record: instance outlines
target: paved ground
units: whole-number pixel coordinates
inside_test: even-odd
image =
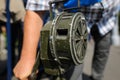
[[[104,79],[102,80],[120,80],[120,46],[114,46],[112,45],[111,47],[109,59],[104,73]],[[93,43],[91,43],[88,45],[87,54],[85,59],[84,70],[84,74],[90,75],[91,73],[91,67],[90,69],[91,65],[91,61],[93,53],[93,45],[94,47]],[[90,80],[86,78],[85,80]]]
[[[106,69],[104,75],[104,79],[102,80],[120,80],[120,46],[111,46],[110,54]],[[90,66],[91,62],[91,61],[93,53],[93,43],[92,42],[88,44],[87,54],[86,55],[84,67],[84,80],[89,80],[88,76],[85,75],[90,75],[91,71],[90,68],[91,64]],[[5,66],[5,60],[3,59],[4,60],[0,60],[0,73],[5,69],[4,64]],[[0,75],[0,80],[6,80],[6,76],[4,75]],[[4,53],[3,56],[5,55]]]

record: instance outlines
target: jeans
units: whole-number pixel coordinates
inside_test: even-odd
[[[83,64],[79,64],[81,65],[75,66],[69,71],[65,74],[67,79],[65,80],[82,80],[82,74],[83,68]]]
[[[109,56],[110,45],[111,43],[111,31],[105,35],[103,36],[100,35],[97,25],[94,25],[91,30],[91,34],[93,37],[95,43],[94,52],[92,63],[92,78],[95,80],[102,80],[103,77],[103,73]]]

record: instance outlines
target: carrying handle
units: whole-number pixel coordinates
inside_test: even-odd
[[[40,52],[38,52],[37,56],[36,61],[33,67],[32,73],[29,75],[28,80],[36,80],[37,76],[37,73],[36,73],[39,68],[40,62]]]
[[[78,9],[80,6],[80,0],[78,0]]]
[[[53,7],[52,9],[52,4],[59,4],[57,5],[61,6],[61,4],[63,9],[61,10],[66,11],[75,10],[80,9],[80,0],[78,0],[78,4],[77,7],[68,8],[64,8],[63,6],[64,4],[63,3],[68,0],[53,0],[55,1],[51,1],[49,2],[49,6],[50,10],[49,8],[50,16],[50,20],[53,20],[53,15],[52,11]]]
[[[53,0],[55,1],[51,1],[49,2],[49,6],[50,10],[49,8],[50,16],[50,20],[53,20],[53,15],[52,8],[53,10],[52,5],[53,4],[58,4],[58,5],[62,4],[67,0]]]

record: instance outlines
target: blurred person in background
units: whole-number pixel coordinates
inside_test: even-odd
[[[11,57],[12,61],[12,68],[13,68],[17,61],[15,60],[17,60],[16,53],[16,49],[18,50],[17,54],[20,55],[19,52],[20,54],[22,43],[22,34],[23,36],[22,26],[25,13],[24,5],[23,4],[22,0],[10,0],[10,4],[9,8],[10,12],[10,17],[11,31],[11,50],[12,56],[11,54],[12,59]],[[6,24],[7,20],[6,13],[7,15],[6,6],[6,0],[0,0],[0,26],[3,34],[6,34]],[[5,45],[7,43],[6,41]],[[6,38],[6,35],[5,36]]]
[[[4,76],[6,74],[6,68],[7,66],[6,66],[7,64],[6,64],[6,60],[7,60],[7,49],[6,49],[6,27],[2,23],[0,23],[0,79],[3,80],[3,78],[2,77],[6,77]],[[1,78],[2,78],[2,79]]]
[[[116,17],[118,12],[117,7],[119,4],[119,0],[113,1],[115,0],[102,0],[101,2],[92,6],[89,7],[94,10],[91,10],[92,14],[90,14],[94,16],[87,15],[86,13],[86,19],[88,20],[87,24],[88,22],[88,27],[93,40],[94,40],[94,49],[93,53],[94,52],[92,60],[91,71],[90,79],[93,80],[102,80],[104,75],[104,71],[109,57],[110,51],[111,41],[112,31],[114,27],[117,27],[114,25],[118,24],[116,22],[117,18]]]

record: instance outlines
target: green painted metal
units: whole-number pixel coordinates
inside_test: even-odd
[[[44,64],[45,72],[52,75],[59,75],[64,73],[69,69],[71,65],[78,65],[82,63],[85,56],[87,45],[87,35],[88,35],[86,23],[85,19],[82,13],[79,12],[75,13],[71,13],[63,12],[59,15],[57,15],[53,21],[49,21],[42,29],[41,32],[41,36],[40,43],[41,41],[40,47],[41,45],[40,54],[40,58],[42,61],[43,66]]]

